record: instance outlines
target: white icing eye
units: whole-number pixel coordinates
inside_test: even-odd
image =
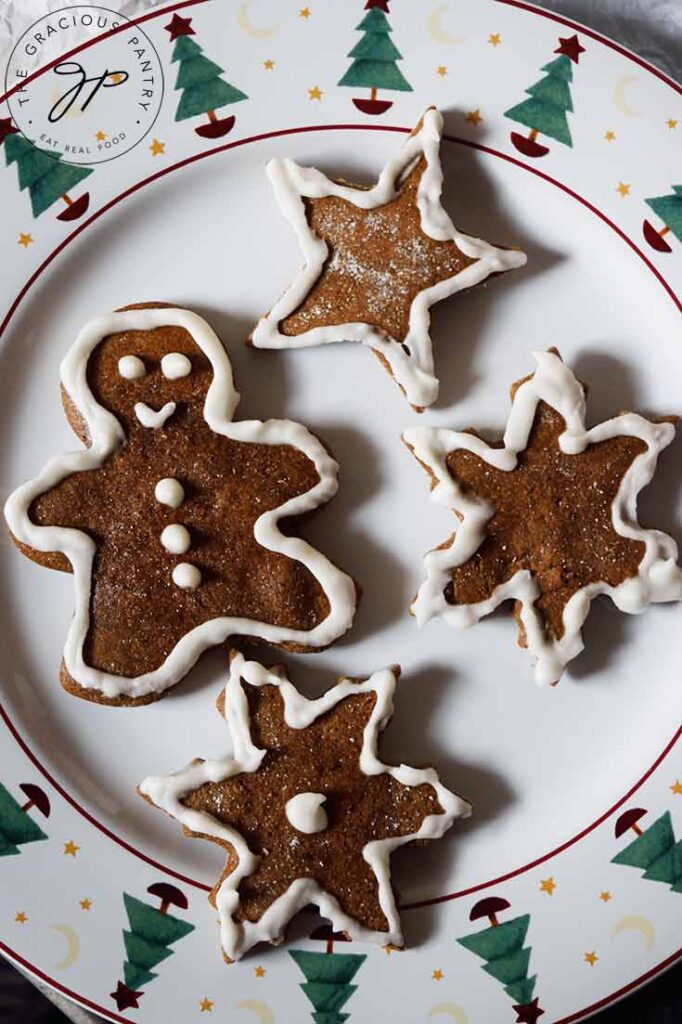
[[[164,356],[161,361],[161,366],[162,374],[168,379],[174,380],[189,375],[192,369],[192,365],[188,357],[181,353],[173,352]]]
[[[178,564],[174,569],[172,573],[172,579],[175,584],[182,589],[189,590],[194,590],[198,588],[202,580],[201,572],[197,567],[189,563],[182,562]]]
[[[186,527],[180,524],[172,524],[165,527],[160,536],[161,543],[166,550],[174,554],[184,554],[191,548],[191,538],[189,532]]]
[[[163,478],[156,483],[155,492],[155,497],[158,502],[173,508],[179,508],[183,501],[185,496],[184,489],[178,480],[174,478]]]
[[[128,380],[132,380],[142,378],[146,373],[146,368],[144,362],[139,357],[132,355],[125,355],[119,359],[118,366],[118,371],[121,377]]]

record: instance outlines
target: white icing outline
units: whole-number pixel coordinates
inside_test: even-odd
[[[267,170],[280,211],[295,230],[305,261],[304,267],[267,315],[258,322],[250,339],[256,348],[301,348],[341,341],[357,341],[374,349],[385,358],[395,379],[412,405],[421,408],[431,405],[437,399],[439,382],[435,374],[430,327],[430,306],[457,292],[480,283],[490,275],[523,266],[527,258],[521,251],[498,249],[487,242],[459,233],[441,204],[442,176],[439,154],[443,125],[442,115],[433,107],[424,113],[421,129],[408,137],[401,149],[385,166],[374,186],[366,190],[332,181],[316,168],[302,167],[290,159],[269,161]],[[413,301],[410,311],[408,335],[400,342],[369,324],[358,322],[314,328],[296,336],[286,336],[279,332],[279,324],[300,306],[319,277],[329,253],[327,243],[312,231],[308,223],[303,198],[339,197],[364,210],[384,205],[398,196],[404,179],[422,155],[426,161],[417,196],[422,230],[434,240],[452,240],[463,253],[477,261],[457,274],[419,293]]]
[[[240,397],[234,386],[230,361],[220,339],[203,319],[191,311],[177,308],[152,308],[116,312],[95,318],[85,325],[61,365],[61,379],[65,390],[85,421],[92,445],[88,449],[62,454],[51,460],[38,476],[13,491],[5,505],[5,518],[14,537],[36,551],[63,553],[74,568],[75,610],[64,648],[64,661],[69,674],[82,688],[99,690],[108,697],[128,696],[137,697],[164,690],[182,679],[205,649],[222,643],[232,636],[254,636],[271,643],[294,643],[312,647],[326,647],[350,628],[356,607],[355,582],[302,538],[286,536],[279,530],[279,520],[312,511],[329,500],[338,491],[337,464],[318,439],[303,426],[289,420],[231,422]],[[204,403],[204,417],[211,430],[238,442],[293,446],[305,454],[314,464],[320,480],[308,492],[295,496],[278,508],[264,513],[254,523],[254,538],[262,547],[300,562],[310,571],[325,592],[331,607],[328,616],[311,630],[296,630],[238,617],[220,617],[201,624],[181,638],[162,666],[139,677],[122,677],[94,669],[83,661],[83,646],[88,632],[92,565],[96,547],[94,541],[80,530],[53,526],[36,526],[27,515],[33,500],[71,474],[99,468],[116,449],[125,443],[126,435],[118,419],[96,401],[88,385],[86,371],[87,358],[102,339],[111,334],[139,330],[147,331],[170,325],[185,328],[211,363],[213,375]]]
[[[287,924],[297,911],[313,903],[336,930],[345,932],[355,939],[402,947],[403,938],[390,880],[389,858],[394,849],[417,839],[433,839],[442,836],[456,818],[470,815],[471,805],[442,786],[433,768],[417,769],[405,765],[387,766],[377,758],[378,736],[392,715],[396,676],[394,670],[387,668],[358,683],[345,678],[316,700],[309,700],[298,692],[280,665],[272,670],[237,653],[232,659],[225,691],[225,714],[233,744],[234,756],[192,764],[177,774],[145,778],[138,791],[192,832],[214,837],[233,846],[239,860],[236,869],[224,879],[216,893],[223,951],[232,960],[238,959],[258,941],[281,942]],[[388,773],[401,784],[412,787],[427,783],[433,787],[444,813],[425,817],[417,833],[372,841],[363,847],[363,856],[377,878],[379,903],[390,927],[384,932],[366,929],[344,913],[336,899],[311,878],[298,878],[270,905],[258,922],[235,922],[232,916],[239,904],[238,886],[257,866],[259,858],[251,852],[240,834],[209,814],[187,808],[180,802],[187,794],[207,782],[218,783],[237,774],[257,771],[266,752],[256,747],[251,738],[247,698],[242,686],[242,680],[253,686],[277,685],[283,700],[286,725],[302,730],[351,694],[376,692],[376,702],[364,731],[362,748],[359,754],[361,771],[367,775]]]
[[[537,367],[534,374],[516,390],[501,448],[494,448],[473,434],[420,426],[406,430],[402,438],[416,457],[433,475],[436,482],[431,494],[432,500],[453,510],[461,519],[450,547],[433,550],[425,556],[426,577],[411,608],[420,626],[438,615],[455,628],[466,628],[490,613],[503,602],[511,599],[521,602],[520,617],[525,630],[528,650],[535,661],[535,679],[541,686],[558,682],[567,663],[583,650],[581,630],[594,596],[607,594],[619,610],[629,613],[641,612],[649,603],[682,600],[682,569],[676,564],[678,552],[674,539],[659,531],[643,529],[637,522],[637,495],[653,478],[659,453],[673,440],[675,429],[669,422],[653,423],[634,413],[623,413],[587,430],[585,423],[585,390],[559,356],[551,352],[533,352]],[[444,593],[452,569],[469,561],[485,537],[486,523],[495,510],[485,501],[465,496],[448,470],[445,459],[454,450],[468,450],[499,470],[512,471],[517,464],[517,453],[525,448],[540,400],[554,408],[566,421],[566,430],[558,437],[561,452],[577,455],[589,445],[621,435],[636,437],[645,442],[648,448],[633,460],[612,503],[612,528],[621,536],[645,543],[645,552],[637,574],[614,587],[602,582],[588,584],[571,596],[563,611],[564,634],[560,640],[547,638],[534,604],[539,592],[531,572],[523,569],[495,589],[487,600],[467,605],[448,605]]]

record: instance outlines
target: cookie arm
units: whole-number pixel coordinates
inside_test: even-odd
[[[87,494],[92,488],[92,471],[71,471],[71,462],[82,458],[82,453],[71,453],[48,464],[39,476],[21,486],[11,494],[5,506],[5,517],[11,539],[22,553],[38,564],[61,571],[72,572],[70,553],[83,546],[93,546],[93,541],[89,533],[90,525],[87,513],[89,505]]]

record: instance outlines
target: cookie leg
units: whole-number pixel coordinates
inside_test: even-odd
[[[135,707],[152,703],[160,699],[165,695],[165,691],[158,693],[153,693],[139,697],[132,697],[125,695],[109,698],[98,690],[85,688],[74,680],[63,661],[60,668],[60,682],[64,690],[73,695],[85,700],[98,704],[117,707]]]

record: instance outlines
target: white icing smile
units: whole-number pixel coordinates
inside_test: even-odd
[[[160,410],[156,411],[142,401],[135,405],[134,410],[138,420],[144,426],[148,428],[156,429],[163,426],[176,410],[176,404],[173,402],[166,403]]]

